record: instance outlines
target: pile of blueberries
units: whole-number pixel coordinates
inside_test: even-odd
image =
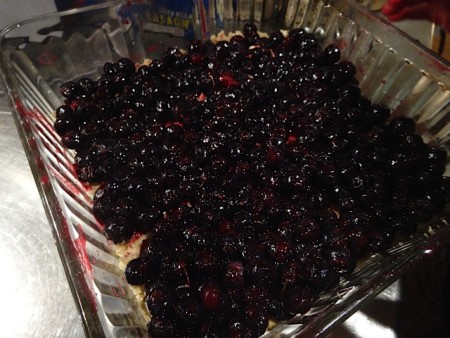
[[[401,116],[392,117],[386,107],[372,103],[360,94],[354,64],[342,59],[337,45],[321,47],[315,37],[301,28],[291,30],[286,36],[277,30],[265,38],[259,35],[254,25],[246,24],[242,35],[235,35],[228,41],[191,42],[186,52],[172,47],[149,64],[136,67],[128,58],[105,64],[103,74],[96,82],[86,78],[65,83],[60,87],[66,102],[56,110],[55,128],[66,147],[76,150],[76,169],[80,181],[101,185],[94,197],[94,214],[104,224],[106,235],[116,243],[127,241],[137,232],[149,235],[140,248],[140,256],[129,263],[125,272],[129,284],[144,285],[147,305],[152,317],[147,328],[151,337],[257,337],[265,331],[270,320],[281,321],[307,312],[320,293],[337,285],[340,277],[353,271],[358,260],[368,253],[381,251],[391,245],[395,235],[412,233],[419,223],[429,219],[447,204],[449,186],[444,174],[448,153],[439,147],[426,144],[415,132],[415,121]]]

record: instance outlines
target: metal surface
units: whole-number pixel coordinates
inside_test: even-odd
[[[72,297],[42,204],[11,114],[6,112],[3,102],[0,113],[0,231],[0,264],[2,268],[2,276],[0,280],[0,298],[2,302],[0,309],[0,337],[84,337],[81,320]]]

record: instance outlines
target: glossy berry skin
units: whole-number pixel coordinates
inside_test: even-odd
[[[252,22],[243,27],[243,36],[234,35],[229,41],[192,41],[185,50],[170,47],[148,65],[137,66],[127,58],[105,63],[101,77],[95,80],[85,78],[64,83],[60,88],[64,103],[56,110],[55,129],[65,146],[76,151],[75,172],[83,183],[100,185],[94,196],[93,213],[103,225],[106,236],[115,243],[128,242],[136,233],[149,235],[141,244],[139,257],[130,261],[125,270],[125,277],[130,284],[144,286],[146,307],[153,314],[147,329],[151,337],[258,337],[266,330],[269,320],[287,320],[298,314],[306,314],[321,294],[339,285],[340,279],[353,272],[357,261],[369,253],[382,251],[390,246],[395,234],[411,234],[417,225],[445,207],[450,191],[448,180],[442,176],[447,162],[447,152],[436,145],[427,145],[416,133],[415,120],[400,116],[390,117],[390,110],[363,97],[356,78],[357,70],[352,63],[344,59],[337,45],[321,46],[315,37],[301,28],[292,29],[286,36],[279,30],[264,38]]]
[[[222,299],[221,295],[221,291],[217,285],[213,283],[207,283],[201,287],[201,299],[204,306],[208,311],[216,311],[220,309]]]

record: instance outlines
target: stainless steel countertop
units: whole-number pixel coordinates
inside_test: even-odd
[[[0,115],[0,166],[1,170],[0,181],[0,263],[3,269],[2,277],[0,281],[0,298],[3,304],[0,311],[0,337],[84,337],[81,319],[76,308],[57,250],[32,174],[15,126],[11,113],[3,106]]]

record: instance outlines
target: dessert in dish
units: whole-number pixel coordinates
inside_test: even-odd
[[[269,320],[280,321],[307,312],[320,293],[337,285],[339,278],[352,271],[365,254],[384,250],[391,244],[395,235],[412,233],[418,223],[429,219],[447,203],[448,181],[443,177],[447,156],[446,152],[415,134],[416,123],[407,117],[391,116],[387,108],[373,103],[361,96],[353,64],[340,58],[339,48],[333,44],[322,48],[314,36],[301,29],[261,36],[254,25],[246,24],[242,34],[211,42],[193,41],[185,52],[172,47],[147,65],[136,67],[128,58],[104,65],[104,74],[96,81],[86,79],[64,83],[61,89],[66,101],[56,112],[55,128],[66,147],[76,150],[77,172],[80,180],[98,187],[94,197],[94,214],[104,224],[106,235],[117,244],[128,241],[136,234],[145,234],[138,257],[128,263],[124,273],[130,284],[144,286],[146,306],[152,315],[148,328],[151,337],[257,337],[267,329]]]

